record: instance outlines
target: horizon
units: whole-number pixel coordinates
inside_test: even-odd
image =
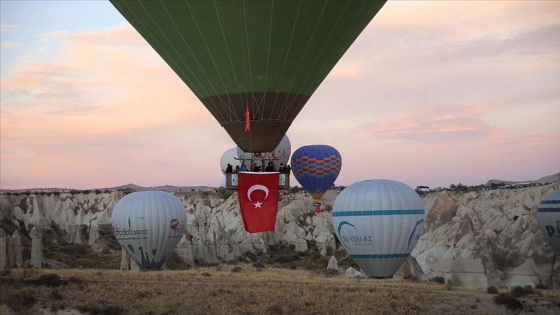
[[[427,2],[388,1],[324,80],[287,131],[293,152],[305,144],[327,144],[336,148],[342,156],[342,170],[335,184],[341,186],[373,178],[393,179],[411,186],[447,187],[452,184],[477,185],[495,178],[505,178],[509,181],[525,181],[557,173],[560,154],[560,94],[558,90],[560,64],[560,1]],[[108,1],[0,1],[1,33],[0,104],[0,190],[34,189],[25,187],[73,187],[80,190],[113,187],[129,182],[142,186],[219,186],[223,177],[220,167],[221,153],[236,146],[223,129],[184,83]],[[291,185],[299,184],[292,175]]]
[[[125,186],[136,186],[147,189],[152,188],[159,188],[168,186],[172,187],[181,188],[206,187],[216,189],[224,186],[193,185],[172,185],[168,184],[160,185],[150,185],[146,186],[133,183],[129,183],[108,187],[99,187],[80,189],[69,187],[33,187],[9,189],[4,189],[0,188],[0,191],[10,191],[51,189],[52,190],[75,190],[79,191],[92,190],[100,190],[113,189]],[[536,183],[541,181],[542,179],[553,176],[560,177],[560,172],[540,177],[535,179],[515,180],[494,179],[490,179],[485,182],[480,184],[466,185],[459,182],[450,184],[446,186],[436,186],[438,187],[427,186],[431,189],[444,188],[442,189],[448,188],[452,185],[459,185],[472,186],[485,185],[491,181],[496,181],[506,183],[522,183],[526,182],[531,183]],[[346,187],[350,185],[338,185],[335,181],[335,187]],[[414,189],[419,186],[426,186],[420,184],[412,186],[407,184],[409,186]],[[304,189],[301,185],[291,185],[290,188],[298,187]],[[554,183],[559,179],[555,179],[550,183]],[[295,180],[291,173],[292,180]]]

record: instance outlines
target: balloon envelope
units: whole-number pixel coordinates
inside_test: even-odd
[[[235,142],[245,152],[270,152],[279,143],[293,121],[316,89],[354,41],[381,8],[386,1],[169,1],[144,1],[110,0],[115,7],[146,40],[189,87]],[[245,108],[249,107],[251,132],[246,132]]]
[[[368,276],[379,278],[392,277],[407,258],[421,236],[424,223],[424,210],[422,201],[415,191],[405,184],[391,180],[382,179],[378,180],[368,180],[355,183],[345,188],[337,197],[333,205],[333,226],[338,239],[350,255]]]
[[[550,192],[543,198],[538,207],[537,214],[537,222],[543,235],[543,239],[548,242],[556,253],[560,254],[560,190],[555,190]]]
[[[115,206],[112,215],[113,230],[117,240],[141,269],[161,269],[166,257],[174,250],[183,235],[187,219],[185,209],[180,200],[172,194],[161,191],[143,191],[129,194],[120,199]]]
[[[291,168],[295,177],[305,190],[309,192],[317,202],[320,202],[322,196],[331,186],[334,183],[340,172],[342,163],[340,153],[334,147],[326,145],[309,145],[298,148],[293,154],[291,158]]]

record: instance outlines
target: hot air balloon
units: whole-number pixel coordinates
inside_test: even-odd
[[[112,215],[112,223],[114,234],[117,240],[141,269],[160,269],[166,258],[174,249],[182,238],[187,219],[185,209],[180,200],[172,194],[161,191],[143,191],[129,194],[125,196],[116,203]]]
[[[270,152],[279,144],[292,122],[327,75],[384,4],[386,1],[144,1],[110,0],[115,7],[146,40],[189,87],[235,142],[245,152]]]
[[[340,172],[342,163],[340,154],[336,149],[331,146],[325,145],[309,145],[298,148],[293,154],[291,158],[291,166],[294,176],[304,189],[310,193],[316,202],[318,213],[320,210],[320,202],[323,195],[334,183]]]
[[[333,225],[337,238],[352,258],[368,276],[378,278],[389,278],[394,275],[413,249],[422,233],[425,214],[422,201],[415,191],[405,184],[393,180],[382,179],[361,181],[346,187],[337,197],[333,205]]]
[[[270,152],[254,154],[255,153],[247,153],[240,149],[242,148],[237,147],[237,156],[239,159],[243,159],[251,161],[260,160],[269,160],[274,162],[275,170],[279,169],[281,163],[285,165],[288,163],[290,157],[291,151],[291,146],[289,138],[285,134],[281,141],[278,145],[274,150]]]
[[[544,240],[550,244],[550,245],[557,254],[560,254],[560,190],[555,190],[550,192],[543,198],[538,207],[537,214],[537,222],[541,230]]]

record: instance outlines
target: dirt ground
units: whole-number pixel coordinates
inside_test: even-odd
[[[446,284],[398,279],[381,280],[377,279],[350,278],[307,271],[270,268],[256,269],[250,265],[197,268],[182,271],[164,271],[150,272],[107,270],[14,270],[0,277],[0,315],[23,314],[254,314],[460,314],[560,314],[560,290],[536,290],[531,294],[518,298],[522,309],[511,310],[494,302],[496,295],[487,293],[487,288],[467,288],[451,286]],[[502,288],[499,293],[508,293],[508,289]]]

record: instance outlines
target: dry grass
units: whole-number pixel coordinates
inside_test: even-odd
[[[155,271],[147,272],[133,271],[72,269],[62,270],[14,269],[0,280],[0,304],[7,304],[13,309],[25,314],[40,308],[58,310],[70,308],[93,314],[342,314],[420,314],[431,313],[468,314],[479,313],[482,308],[473,308],[483,295],[491,301],[492,296],[486,293],[486,288],[460,288],[432,282],[412,282],[399,279],[386,280],[346,278],[341,276],[328,276],[308,271],[271,268],[257,269],[247,263],[234,266],[225,265],[177,271]],[[31,285],[23,279],[35,279],[54,272],[65,282],[56,288],[42,285]],[[545,290],[541,299],[546,297],[560,304],[560,291]]]

